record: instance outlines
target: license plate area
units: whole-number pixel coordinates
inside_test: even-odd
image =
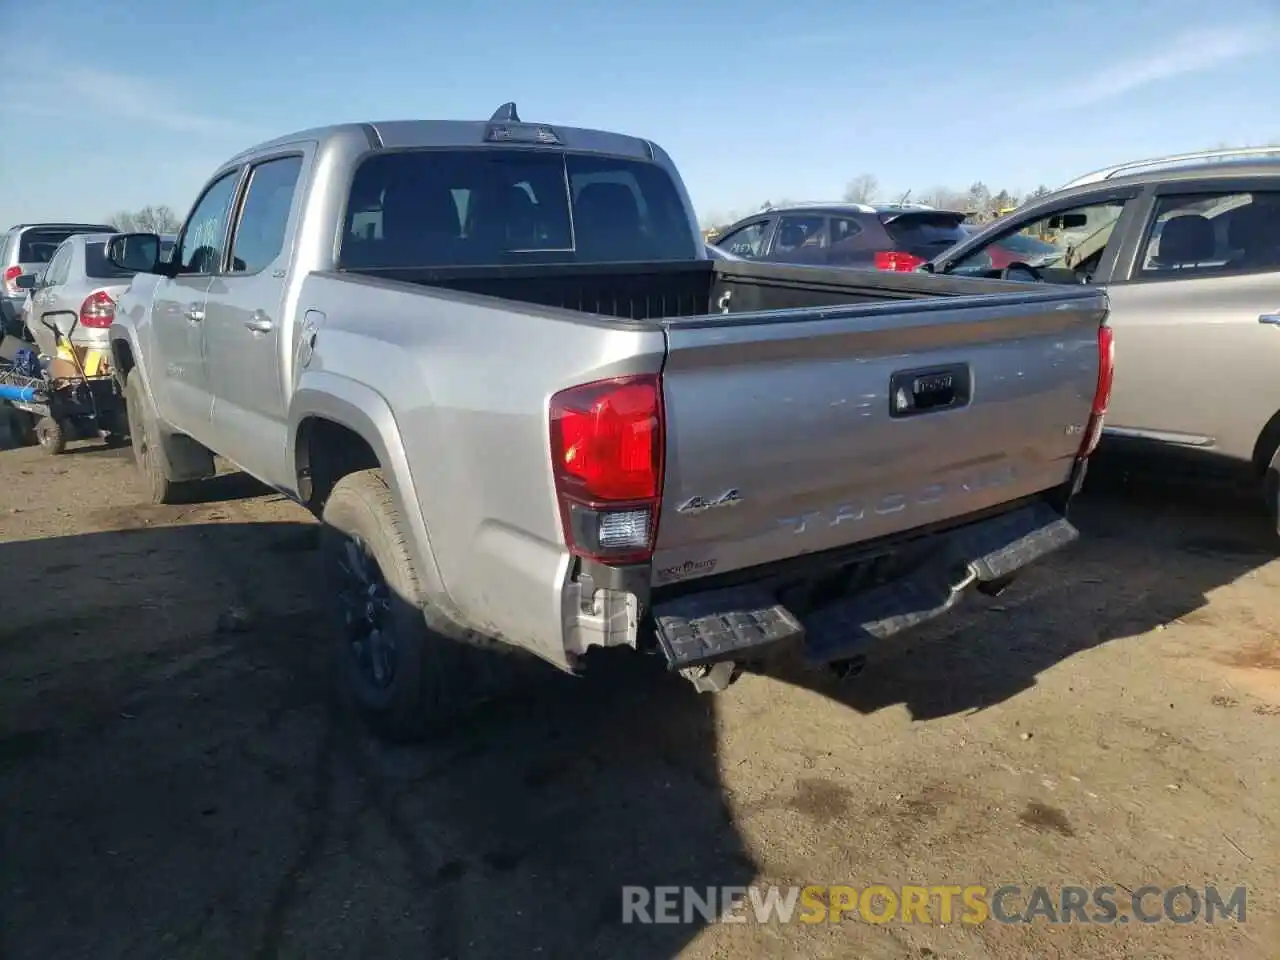
[[[972,378],[968,364],[955,364],[950,366],[897,371],[890,376],[890,416],[897,419],[964,407],[970,402],[972,391]]]

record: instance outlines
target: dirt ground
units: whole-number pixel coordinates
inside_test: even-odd
[[[980,599],[932,630],[910,654],[853,681],[748,676],[718,698],[701,697],[646,657],[609,658],[583,680],[533,670],[521,697],[500,703],[441,743],[393,750],[371,741],[333,696],[325,644],[313,603],[315,526],[305,512],[234,474],[220,479],[201,506],[139,507],[128,453],[82,443],[57,459],[29,449],[0,452],[0,956],[12,958],[494,957],[1141,958],[1280,957],[1280,602],[1280,565],[1259,513],[1225,501],[1112,482],[1086,494],[1074,514],[1084,539],[995,599]],[[1246,922],[1031,926],[902,923],[623,925],[622,885],[983,884],[1248,887]]]

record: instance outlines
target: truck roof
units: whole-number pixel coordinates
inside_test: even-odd
[[[513,102],[499,108],[489,120],[387,120],[344,123],[305,129],[261,143],[240,152],[230,162],[238,162],[247,157],[301,141],[314,141],[323,149],[326,143],[355,135],[367,138],[371,149],[396,149],[420,147],[499,147],[513,143],[538,143],[562,146],[573,151],[601,153],[653,161],[661,151],[649,140],[607,131],[520,120]]]

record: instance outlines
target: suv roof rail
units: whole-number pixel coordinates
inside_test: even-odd
[[[1209,150],[1127,162],[1100,169],[1076,178],[1063,185],[1062,189],[1105,181],[1132,172],[1175,168],[1184,164],[1191,165],[1199,163],[1273,157],[1280,159],[1280,145]]]
[[[793,209],[816,208],[836,208],[851,209],[864,213],[875,213],[875,208],[871,205],[855,201],[843,200],[834,201],[795,201],[771,207],[769,212],[773,210],[784,211]]]

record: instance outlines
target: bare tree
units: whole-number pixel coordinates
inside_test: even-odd
[[[851,202],[862,203],[869,203],[875,198],[879,191],[878,179],[874,175],[867,173],[862,173],[850,180],[846,186],[844,193],[844,199]]]
[[[109,217],[108,222],[114,225],[122,232],[142,232],[164,234],[176,233],[180,227],[180,222],[174,211],[166,205],[153,206],[149,205],[135,211],[121,211]]]

